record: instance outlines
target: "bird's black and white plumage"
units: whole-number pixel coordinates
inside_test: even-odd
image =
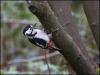
[[[26,37],[27,35],[27,37],[31,43],[33,43],[35,45],[44,49],[51,49],[60,50],[57,48],[53,47],[53,45],[51,45],[51,40],[49,36],[47,35],[48,34],[43,31],[38,29],[34,29],[32,25],[28,25],[24,28],[23,33]]]

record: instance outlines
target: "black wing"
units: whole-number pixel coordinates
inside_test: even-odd
[[[34,38],[30,39],[29,37],[29,41],[35,45],[45,49],[47,48],[47,42],[45,40],[38,38]]]

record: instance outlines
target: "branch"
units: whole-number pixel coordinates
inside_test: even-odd
[[[99,47],[99,1],[85,1],[81,2],[83,3],[84,10],[89,23],[89,25],[91,29],[96,42],[98,49]]]
[[[38,22],[39,26],[40,24],[40,22],[36,21],[30,22],[30,21],[26,19],[21,19],[23,20],[15,20],[3,21],[2,19],[1,23],[6,24],[14,24],[27,25],[32,24],[33,25]]]
[[[48,1],[32,1],[30,5],[29,3],[29,8],[31,12],[37,16],[45,28],[46,28],[52,32],[53,32],[53,36],[54,41],[56,46],[62,49],[63,50],[58,51],[66,58],[64,59],[68,60],[72,67],[75,71],[77,74],[96,74],[95,70],[93,66],[82,53],[80,49],[73,40],[63,28],[60,24],[57,18],[54,13],[51,9],[48,3],[46,2]],[[54,32],[52,31],[56,31]]]
[[[13,64],[19,63],[23,63],[31,61],[36,61],[45,59],[45,58],[44,54],[43,56],[40,56],[28,59],[16,59],[8,62],[8,65]],[[59,52],[57,50],[56,52],[47,54],[47,58],[49,58],[59,55]]]
[[[48,2],[55,14],[58,18],[59,21],[65,30],[67,33],[68,31],[68,33],[73,39],[78,46],[84,54],[85,55],[86,55],[88,59],[89,57],[90,61],[92,61],[94,63],[92,60],[93,59],[90,59],[89,52],[87,51],[85,43],[81,38],[82,38],[79,33],[78,27],[77,26],[71,14],[71,9],[70,4],[71,6],[70,1],[48,1]]]

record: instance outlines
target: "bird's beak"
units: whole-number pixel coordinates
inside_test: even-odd
[[[33,26],[33,29],[37,24],[36,22]]]

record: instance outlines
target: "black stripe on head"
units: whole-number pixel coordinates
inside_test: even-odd
[[[25,32],[30,28],[31,28],[31,25],[28,25],[23,29],[23,33],[25,36]]]

